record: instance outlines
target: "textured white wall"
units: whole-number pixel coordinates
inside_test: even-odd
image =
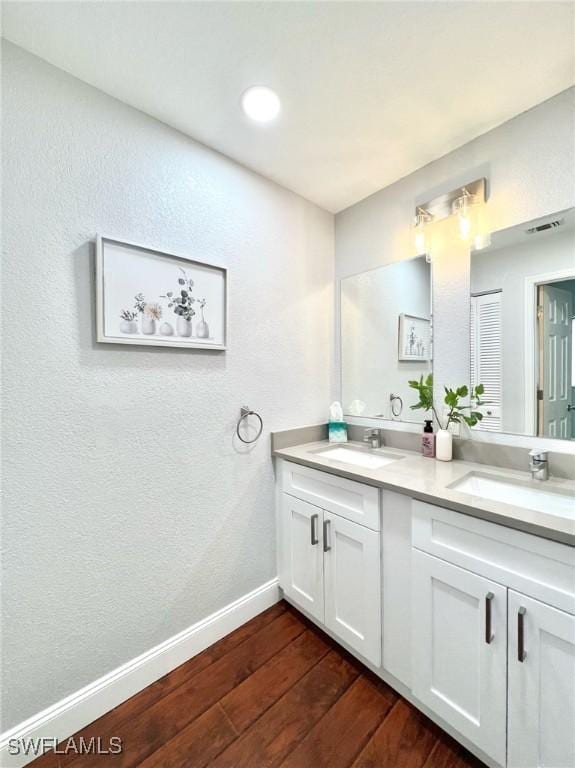
[[[3,291],[4,335],[4,542],[4,658],[4,730],[275,576],[274,503],[269,431],[324,419],[333,386],[333,216],[7,43],[3,71],[4,248]],[[94,340],[93,238],[97,232],[226,264],[230,270],[229,350],[226,354],[96,344]],[[263,439],[249,452],[231,442],[240,406],[245,403],[262,412],[266,427]]]
[[[490,227],[493,231],[507,227],[575,205],[575,175],[574,110],[575,88],[571,88],[380,191],[336,216],[336,278],[340,278],[414,255],[411,225],[415,205],[481,176],[487,177],[490,191],[488,210]],[[457,240],[451,221],[447,220],[439,229],[438,236],[445,243],[434,252],[433,273],[434,307],[434,374],[437,385],[468,382],[469,318],[469,253]],[[426,123],[422,117],[422,132]]]

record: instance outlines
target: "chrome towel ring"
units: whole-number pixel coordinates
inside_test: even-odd
[[[390,395],[391,411],[393,416],[397,417],[401,415],[403,408],[403,401],[401,397],[397,395],[391,394]],[[397,400],[398,402],[399,407],[397,407]]]
[[[256,442],[262,434],[263,428],[263,419],[258,413],[252,410],[247,406],[241,406],[240,417],[237,423],[236,430],[237,437],[245,444],[250,444]],[[255,416],[259,421],[259,428],[255,437],[250,440],[246,439],[241,435],[240,430],[243,421],[247,419],[250,416]]]

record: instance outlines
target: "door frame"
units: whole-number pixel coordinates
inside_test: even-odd
[[[575,279],[575,274],[573,268],[565,268],[556,271],[529,276],[525,278],[524,287],[525,348],[524,353],[525,407],[525,434],[537,437],[538,415],[538,407],[537,394],[539,371],[539,361],[536,352],[536,343],[538,336],[538,320],[537,316],[538,298],[538,289],[541,284],[557,282],[567,279]]]

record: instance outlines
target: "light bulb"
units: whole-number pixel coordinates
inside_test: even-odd
[[[416,255],[421,255],[427,253],[427,246],[425,228],[427,223],[431,222],[434,219],[432,215],[422,208],[418,208],[414,224],[414,236]]]
[[[426,253],[425,244],[425,233],[422,231],[416,231],[415,238],[415,242],[416,252],[418,255]]]
[[[464,188],[462,194],[452,202],[452,212],[457,215],[459,232],[460,236],[463,241],[469,241],[474,235],[477,230],[476,222],[479,205],[479,200],[477,195],[471,194]]]
[[[469,217],[466,212],[461,212],[459,215],[458,220],[460,236],[462,240],[468,240],[470,235],[471,229],[471,221]]]

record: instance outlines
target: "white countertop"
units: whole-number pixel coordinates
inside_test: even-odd
[[[551,478],[547,481],[533,481],[529,473],[458,460],[443,462],[421,456],[421,454],[389,447],[381,448],[382,452],[402,455],[401,459],[377,469],[369,469],[317,455],[318,450],[335,446],[327,441],[321,441],[275,450],[273,456],[371,485],[407,494],[415,498],[550,539],[575,546],[575,512],[572,519],[554,514],[524,508],[468,494],[449,487],[469,473],[474,472],[517,481],[539,490],[572,494],[575,509],[575,481]],[[349,446],[364,451],[371,450],[362,444],[349,442]]]

